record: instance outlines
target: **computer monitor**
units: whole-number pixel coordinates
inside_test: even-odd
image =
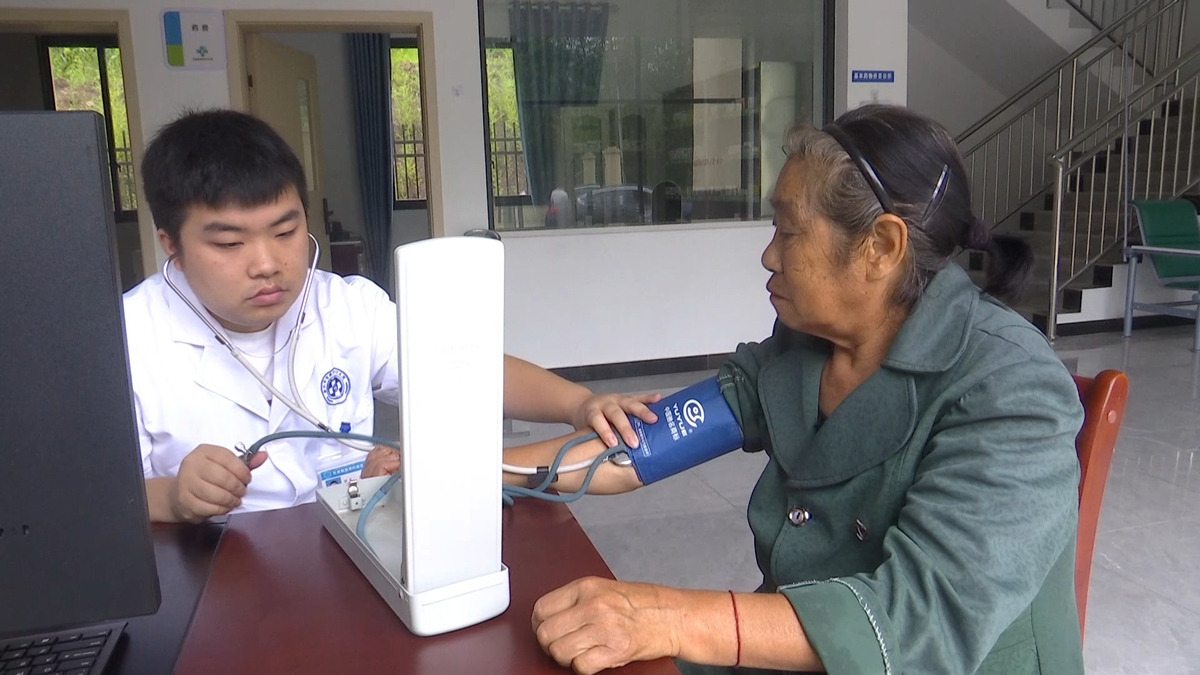
[[[159,607],[159,589],[146,503],[126,350],[107,144],[103,117],[91,112],[0,113],[0,383],[0,615],[0,636],[30,633],[152,613]]]

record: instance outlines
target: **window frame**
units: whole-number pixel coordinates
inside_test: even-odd
[[[108,48],[120,51],[118,36],[107,34],[76,34],[54,35],[39,35],[36,39],[43,90],[44,108],[48,111],[56,111],[53,76],[49,49],[59,47],[82,47],[95,49],[98,62],[98,73],[107,140],[107,151],[115,221],[121,223],[136,222],[138,218],[137,205],[132,209],[125,209],[121,199],[120,171],[116,153],[116,142],[107,64],[104,53]],[[134,166],[134,194],[136,194],[136,175],[138,167]],[[123,65],[125,56],[121,54]]]
[[[394,175],[393,180],[393,211],[428,210],[428,195],[422,198],[410,198],[400,199],[397,194]],[[418,36],[391,36],[389,46],[389,56],[392,49],[416,49],[418,53],[418,62],[422,57]],[[423,104],[424,89],[423,82],[419,82],[418,103],[421,109],[421,119],[422,135],[424,139],[425,119],[425,108]],[[393,172],[395,172],[396,162],[395,146],[393,141],[392,155]],[[420,162],[425,165],[424,140],[421,142],[423,150]],[[426,170],[426,181],[428,181],[428,174]],[[394,115],[394,110],[390,110],[390,112]]]

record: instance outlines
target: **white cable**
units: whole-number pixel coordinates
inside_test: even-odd
[[[520,475],[536,475],[540,469],[536,467],[529,467],[505,464],[502,464],[503,472]],[[595,460],[595,456],[589,460],[559,467],[558,473],[569,473],[588,469]]]
[[[295,357],[299,331],[303,320],[311,287],[312,277],[315,273],[316,256],[302,292],[296,324],[288,338],[288,380],[295,404],[285,396],[280,400],[299,415],[313,423],[319,428],[330,430],[326,425],[316,422],[316,418],[306,406],[300,393],[295,378]],[[349,448],[361,451],[371,451],[375,446],[367,442],[338,439],[339,443]]]

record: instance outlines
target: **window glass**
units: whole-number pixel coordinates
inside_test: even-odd
[[[483,14],[493,221],[495,229],[571,228],[770,218],[770,192],[784,159],[781,149],[785,132],[796,121],[822,122],[828,66],[824,61],[824,3],[817,0],[618,0],[606,3],[566,2],[551,3],[483,1]]]

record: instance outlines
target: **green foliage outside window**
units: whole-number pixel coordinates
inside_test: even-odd
[[[79,46],[50,46],[47,50],[55,110],[91,110],[105,116],[104,98],[107,93],[111,119],[106,119],[117,162],[117,174],[114,179],[118,185],[120,202],[116,210],[129,212],[136,210],[136,187],[130,142],[129,128],[120,49],[115,47]],[[100,58],[104,60],[106,83],[101,81]]]

